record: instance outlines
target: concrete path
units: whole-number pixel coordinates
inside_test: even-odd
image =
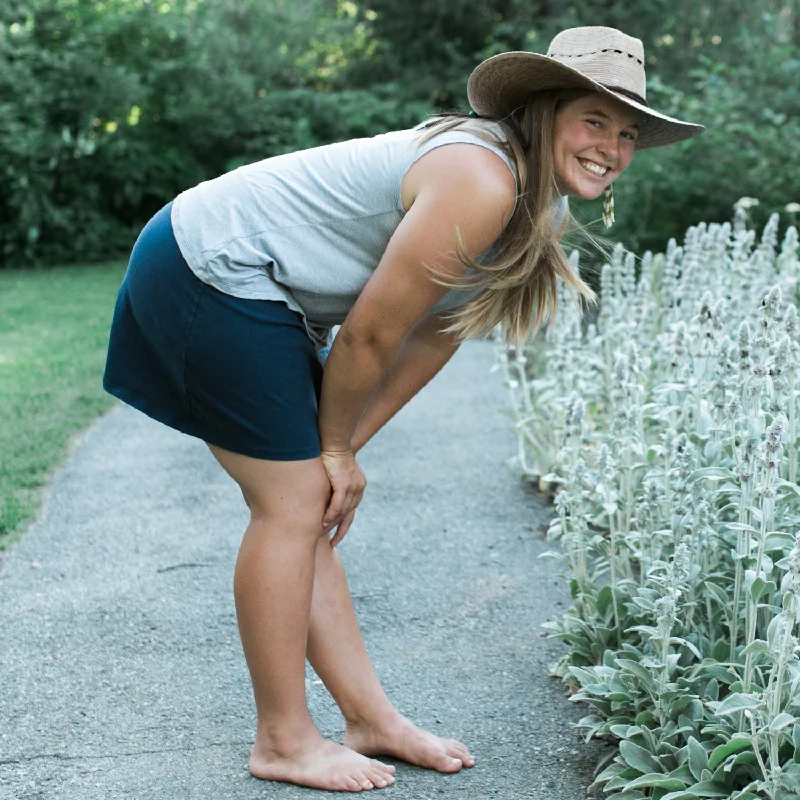
[[[89,429],[51,485],[41,519],[4,558],[0,581],[0,798],[7,800],[291,799],[333,795],[250,778],[245,765],[254,729],[254,711],[236,627],[231,587],[233,564],[248,514],[237,489],[200,442],[177,433],[122,405]],[[556,561],[536,557],[549,547],[541,538],[541,526],[552,514],[504,465],[515,450],[501,377],[488,373],[494,358],[490,342],[466,342],[448,365],[358,456],[370,483],[353,526],[340,547],[366,644],[391,700],[416,723],[469,744],[478,766],[447,777],[397,762],[397,784],[372,794],[407,800],[509,798],[576,800],[585,797],[595,762],[608,748],[600,742],[586,746],[568,724],[589,712],[568,701],[559,681],[548,677],[548,667],[564,649],[561,643],[541,638],[539,625],[562,611],[568,596]],[[323,734],[340,741],[344,726],[335,704],[309,668],[306,684],[311,710]]]

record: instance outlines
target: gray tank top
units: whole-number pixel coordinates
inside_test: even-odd
[[[414,162],[436,147],[454,142],[473,143],[497,153],[515,174],[512,165],[499,146],[490,144],[473,132],[458,130],[438,134],[417,149],[414,141],[423,122],[416,127],[289,153],[249,164],[198,185],[178,195],[173,204],[171,218],[177,243],[192,272],[202,281],[236,298],[280,300],[300,314],[317,350],[327,345],[330,328],[342,323],[377,266],[392,234],[405,214],[400,200],[402,179]],[[477,290],[452,289],[430,310],[430,314],[457,307],[471,298]],[[560,225],[567,213],[567,197],[554,205],[554,225]],[[503,126],[491,121],[480,121],[503,138]]]

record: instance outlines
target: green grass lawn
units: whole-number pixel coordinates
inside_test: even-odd
[[[116,402],[102,390],[101,381],[115,297],[125,271],[124,264],[30,270],[0,270],[0,549],[9,544],[38,510],[42,489],[53,469],[65,459],[73,436]]]

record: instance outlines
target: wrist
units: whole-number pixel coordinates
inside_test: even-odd
[[[336,456],[350,455],[354,454],[351,446],[346,447],[339,445],[334,446],[321,446],[321,454]]]

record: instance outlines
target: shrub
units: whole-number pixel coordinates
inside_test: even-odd
[[[555,488],[556,515],[548,536],[564,545],[559,557],[567,570],[573,604],[566,614],[546,627],[571,648],[554,669],[593,710],[577,724],[587,737],[608,736],[620,745],[598,772],[595,783],[618,800],[652,797],[662,800],[788,798],[800,793],[800,663],[796,633],[800,587],[800,491],[798,484],[798,376],[800,348],[797,307],[799,266],[797,229],[789,227],[778,247],[778,214],[771,216],[758,242],[746,223],[746,200],[740,204],[733,224],[700,224],[689,229],[680,247],[673,238],[664,254],[645,253],[640,262],[619,245],[601,274],[601,309],[595,323],[586,323],[574,305],[563,303],[560,318],[546,333],[546,347],[498,350],[498,362],[510,391],[519,439],[517,462],[524,474]]]

